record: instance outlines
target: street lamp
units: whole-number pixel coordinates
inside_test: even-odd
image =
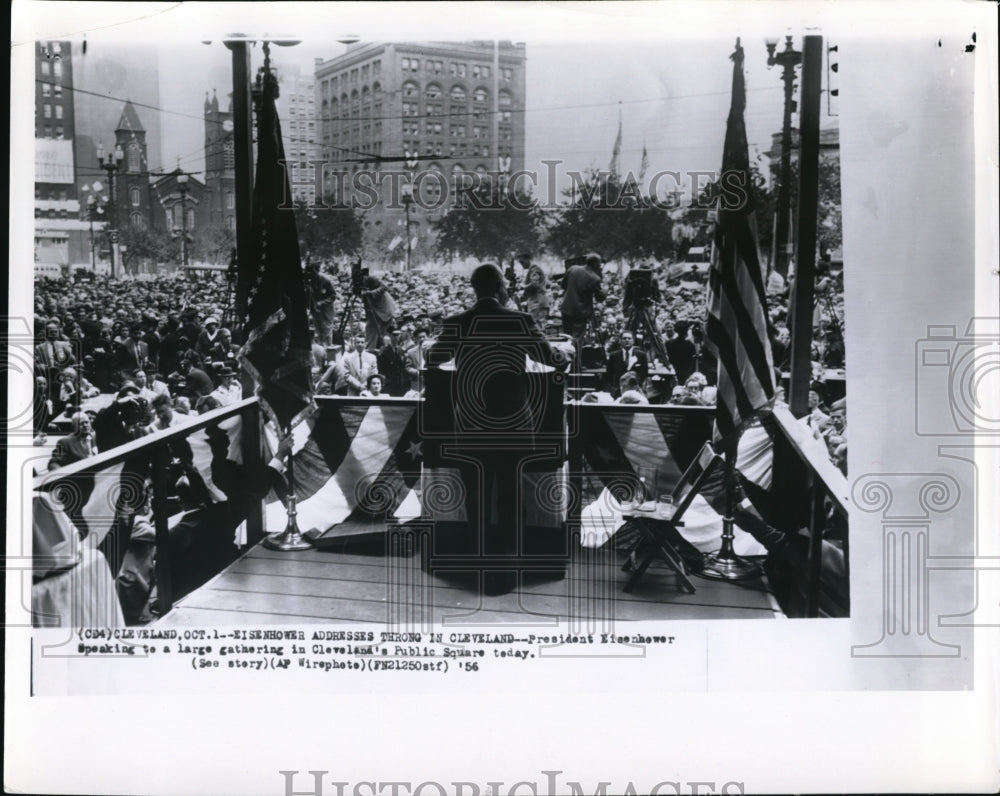
[[[781,172],[779,181],[778,204],[776,218],[775,238],[773,244],[773,258],[774,270],[783,276],[787,276],[789,258],[791,247],[789,231],[791,164],[791,115],[796,106],[793,97],[794,89],[795,69],[802,61],[802,53],[795,50],[792,43],[792,35],[787,35],[784,50],[776,55],[777,39],[767,39],[765,43],[768,54],[768,68],[777,65],[782,67],[782,79],[784,83],[784,111],[781,148]]]
[[[96,255],[94,235],[94,221],[101,218],[104,214],[104,209],[109,200],[107,195],[100,195],[104,187],[100,181],[96,181],[91,185],[87,184],[81,185],[81,191],[86,194],[87,216],[89,221],[90,229],[91,269],[96,274]]]
[[[181,265],[186,268],[188,264],[187,239],[187,229],[186,198],[188,190],[188,175],[182,172],[178,174],[176,179],[181,199]]]
[[[117,243],[117,208],[116,175],[124,159],[124,154],[120,145],[116,145],[114,152],[105,157],[103,145],[100,141],[97,148],[97,155],[99,167],[107,172],[110,192],[110,201],[108,205],[108,220],[107,231],[111,255],[111,274],[113,278],[116,274],[115,251]]]
[[[403,204],[405,213],[406,254],[405,267],[405,271],[409,273],[411,266],[412,247],[411,238],[411,209],[414,201],[412,185],[408,182],[402,184],[402,193],[401,200]]]

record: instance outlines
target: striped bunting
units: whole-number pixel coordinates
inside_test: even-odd
[[[581,511],[581,544],[585,547],[601,547],[624,525],[620,499],[637,486],[639,476],[646,477],[647,499],[655,500],[660,494],[671,493],[712,432],[711,413],[700,409],[666,407],[652,411],[628,411],[597,405],[580,405],[579,442],[585,462],[584,493],[592,498]],[[703,553],[718,549],[722,529],[721,516],[725,507],[724,473],[718,468],[689,508],[680,533]],[[740,555],[760,555],[766,551],[749,535],[736,528],[734,545]]]
[[[314,538],[336,536],[336,525],[354,521],[370,521],[388,516],[415,515],[411,500],[401,512],[420,476],[421,445],[418,438],[415,406],[382,404],[336,406],[333,402],[321,402],[319,411],[293,429],[293,473],[295,485],[297,520],[300,530]],[[278,496],[273,496],[265,511],[268,531],[280,531],[287,520],[287,511]],[[269,427],[265,433],[273,450],[277,437]]]

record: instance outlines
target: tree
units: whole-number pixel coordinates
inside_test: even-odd
[[[842,220],[839,152],[831,157],[820,156],[818,167],[817,241],[820,253],[842,247]],[[769,256],[772,246],[773,220],[777,211],[777,182],[780,163],[771,162],[772,188],[766,187],[757,167],[752,164],[751,169],[754,174],[759,203],[757,208],[758,236],[762,252]],[[797,216],[799,177],[798,159],[793,159],[790,168],[789,205],[792,209],[793,224]],[[797,231],[793,227],[792,235],[796,237]]]
[[[198,230],[189,246],[188,255],[188,262],[203,262],[213,264],[228,265],[235,245],[235,233],[228,228],[218,226]]]
[[[143,226],[130,225],[118,231],[119,246],[126,249],[125,256],[126,260],[125,264],[130,272],[136,273],[140,264],[156,265],[173,260],[173,243],[169,234],[164,231]]]
[[[571,201],[558,214],[549,231],[549,244],[553,250],[565,257],[592,251],[600,254],[605,261],[635,261],[644,257],[666,258],[675,251],[670,210],[641,195],[637,184],[632,179],[622,183],[617,175],[591,169],[582,181],[563,193]]]
[[[362,224],[358,213],[353,209],[344,205],[332,205],[328,207],[310,207],[302,203],[297,203],[295,208],[296,220],[300,243],[300,248],[303,258],[307,255],[320,260],[329,260],[340,256],[354,257],[360,252],[362,244]]]
[[[469,256],[482,260],[490,260],[501,266],[522,251],[534,252],[539,248],[543,218],[536,199],[528,194],[500,181],[485,180],[471,191],[458,193],[454,206],[432,225],[437,235],[435,251],[449,261],[456,257]]]
[[[830,251],[842,247],[842,214],[839,153],[837,157],[827,158],[820,157],[819,170],[818,203],[818,238],[820,253]]]

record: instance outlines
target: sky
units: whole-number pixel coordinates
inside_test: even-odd
[[[296,63],[311,73],[314,57],[333,58],[346,50],[337,40],[352,34],[363,41],[507,39],[526,43],[526,169],[541,169],[542,159],[561,159],[560,171],[608,168],[620,118],[622,129],[621,169],[638,171],[644,146],[648,153],[651,174],[661,170],[688,172],[719,168],[732,79],[731,55],[737,34],[742,36],[748,92],[746,118],[752,157],[770,147],[771,135],[781,128],[782,86],[779,68],[768,69],[764,39],[795,33],[800,48],[802,27],[787,24],[783,16],[709,15],[702,21],[689,12],[709,7],[678,4],[476,4],[476,14],[466,14],[460,4],[282,4],[281,8],[266,3],[222,5],[176,4],[94,4],[108,20],[104,25],[90,24],[101,16],[81,17],[79,31],[74,24],[75,4],[51,15],[49,6],[32,8],[47,35],[87,39],[89,52],[98,53],[103,42],[126,43],[154,55],[159,62],[163,165],[198,171],[204,167],[202,109],[206,91],[216,90],[223,104],[232,86],[230,54],[219,39],[234,32],[301,39],[300,45],[272,49],[272,61]],[[836,126],[836,117],[827,117],[824,96],[822,127]],[[252,49],[253,70],[262,64],[261,49]]]

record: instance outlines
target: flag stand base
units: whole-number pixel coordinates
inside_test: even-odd
[[[296,521],[296,513],[295,497],[293,493],[289,496],[288,511],[288,522],[284,532],[269,535],[263,540],[263,545],[269,549],[281,551],[299,551],[315,548],[313,542],[299,532]]]
[[[723,521],[722,544],[720,550],[704,557],[704,567],[699,574],[705,577],[724,580],[738,580],[758,577],[762,574],[759,566],[736,555],[733,547],[734,535],[733,528],[734,522],[731,517],[725,517]]]

